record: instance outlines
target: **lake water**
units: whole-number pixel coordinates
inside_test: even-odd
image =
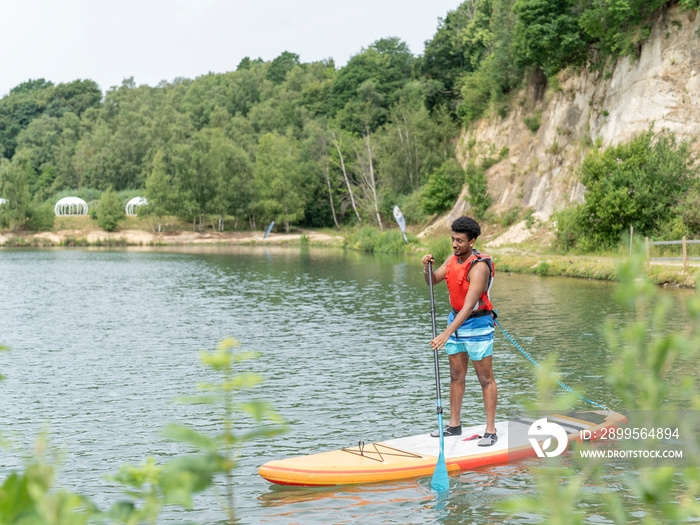
[[[271,485],[257,475],[257,467],[266,461],[432,431],[436,425],[428,286],[424,282],[419,257],[371,256],[334,249],[201,247],[140,250],[61,249],[0,251],[0,342],[13,350],[0,356],[1,429],[19,450],[28,450],[39,432],[48,431],[51,444],[61,451],[59,484],[90,496],[104,508],[119,498],[119,489],[108,478],[124,463],[138,464],[149,455],[163,462],[187,449],[162,437],[161,430],[168,422],[186,422],[204,432],[217,429],[215,418],[203,408],[174,403],[173,398],[193,393],[208,374],[197,358],[201,349],[211,349],[227,335],[238,339],[247,347],[263,354],[249,365],[266,378],[254,397],[270,400],[289,425],[289,432],[274,440],[262,440],[245,445],[236,474],[236,510],[240,523],[397,523],[502,523],[506,515],[497,507],[502,500],[534,490],[528,463],[466,471],[452,477],[449,500],[436,501],[428,478],[385,484],[318,489],[288,488]],[[601,330],[606,319],[623,316],[612,297],[615,284],[498,273],[491,293],[502,325],[538,360],[555,353],[563,381],[589,398],[616,408],[618,401],[603,379],[612,360]],[[497,330],[493,365],[499,388],[499,418],[534,394],[534,368]],[[194,510],[170,509],[161,516],[161,522],[219,523],[225,518],[216,488],[196,498]],[[475,375],[469,372],[464,403],[463,425],[484,422],[481,391]],[[440,327],[449,312],[445,284],[435,289]],[[0,472],[4,474],[21,463],[20,453],[2,452]],[[589,523],[612,523],[603,510],[591,506]],[[443,396],[447,397],[449,378],[446,356],[441,362]],[[537,516],[510,517],[507,523],[539,523]],[[665,292],[679,302],[691,292],[670,289]],[[681,314],[672,321],[678,327],[685,321]]]

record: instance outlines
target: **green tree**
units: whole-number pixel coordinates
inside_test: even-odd
[[[600,53],[599,62],[603,62],[608,57],[614,57],[637,54],[639,44],[648,37],[651,27],[649,19],[654,12],[668,3],[664,0],[645,1],[641,0],[593,0],[589,3],[585,4],[585,8],[580,16],[579,24],[594,41],[594,45]]]
[[[453,207],[461,191],[465,181],[465,171],[456,159],[450,159],[444,163],[430,175],[428,181],[424,187],[421,202],[423,210],[428,214],[441,213]]]
[[[303,148],[308,158],[308,170],[311,175],[309,180],[313,196],[309,201],[305,210],[305,225],[314,226],[330,226],[329,211],[336,229],[340,229],[336,205],[340,196],[341,180],[333,166],[330,156],[331,149],[330,138],[325,127],[326,123],[320,120],[310,120],[305,127],[305,132],[309,135]]]
[[[27,218],[31,199],[29,188],[29,182],[34,176],[30,154],[26,152],[17,152],[11,162],[4,158],[0,163],[0,196],[8,201],[0,206],[0,222],[6,227],[16,230],[23,227]]]
[[[213,131],[207,127],[194,134],[187,142],[173,146],[172,161],[177,182],[178,196],[176,208],[180,216],[190,218],[193,222],[193,229],[204,230],[206,214],[217,212],[215,204],[216,192],[219,187],[218,176],[222,173],[212,168],[212,159],[218,158],[219,153],[211,151],[222,143],[216,143],[217,137],[222,136],[220,130]]]
[[[35,231],[51,231],[53,228],[55,220],[55,212],[52,204],[48,202],[41,203],[35,199],[29,207],[28,211],[26,224],[28,229]]]
[[[476,31],[475,35],[485,34],[481,40],[484,43],[488,42],[484,53],[479,54],[480,60],[474,69],[461,75],[457,84],[462,97],[456,108],[457,115],[467,124],[480,117],[490,104],[500,104],[507,93],[519,85],[522,79],[523,71],[515,56],[513,37],[515,31],[516,19],[513,10],[514,0],[491,0],[488,30],[491,34]]]
[[[681,219],[684,226],[691,235],[698,235],[700,232],[700,184],[694,184],[692,188],[685,194],[680,197],[677,210],[678,215]]]
[[[445,160],[440,153],[446,153],[441,146],[442,135],[436,120],[431,119],[424,102],[423,90],[416,84],[406,85],[399,101],[390,108],[388,121],[381,132],[379,139],[381,146],[380,160],[382,184],[398,194],[408,194],[418,188],[433,169]],[[456,132],[456,128],[447,117],[452,129]],[[449,146],[450,157],[453,149]],[[440,114],[439,108],[434,114]],[[448,143],[454,134],[450,135]]]
[[[211,134],[211,145],[208,158],[209,170],[216,187],[212,203],[214,210],[218,216],[218,231],[224,231],[224,217],[231,212],[235,212],[239,217],[248,211],[245,199],[250,197],[248,188],[252,174],[250,162],[248,154],[227,138],[220,129],[212,129]]]
[[[226,97],[228,102],[226,107],[231,115],[239,115],[247,117],[252,108],[261,101],[262,91],[265,85],[271,82],[265,79],[265,69],[262,64],[256,62],[245,68],[239,68],[236,72],[227,74]]]
[[[484,65],[477,71],[462,78],[461,93],[462,99],[457,108],[457,114],[464,123],[468,124],[480,118],[488,106],[492,98],[493,83],[490,74],[490,65],[491,59],[488,59]]]
[[[269,133],[262,136],[258,145],[254,172],[260,204],[267,219],[272,219],[284,224],[286,232],[290,231],[291,223],[301,220],[304,215],[305,201],[302,183],[302,166],[300,160],[296,140],[288,134],[283,136]]]
[[[299,55],[288,51],[284,51],[270,63],[266,76],[267,79],[276,84],[280,84],[284,81],[286,76],[295,66],[299,65]]]
[[[309,109],[303,104],[304,86],[317,81],[323,75],[324,69],[318,64],[295,66],[288,73],[284,82],[278,85],[274,85],[268,82],[268,90],[261,94],[261,102],[251,109],[249,117],[252,126],[259,135],[271,132],[280,132],[291,128],[296,138],[301,138],[305,135],[304,128],[311,117]]]
[[[484,218],[486,213],[492,202],[492,197],[488,194],[487,187],[487,179],[483,168],[470,161],[467,165],[466,170],[466,175],[469,192],[467,199],[471,205],[475,215],[478,218]]]
[[[99,107],[102,97],[102,93],[97,83],[88,79],[79,79],[71,82],[58,84],[53,91],[52,98],[47,107],[47,112],[53,116],[60,117],[65,113],[70,112],[78,116],[82,115],[87,109]]]
[[[236,69],[237,71],[240,70],[245,70],[250,69],[252,65],[252,61],[249,56],[246,56],[240,61]]]
[[[383,232],[383,226],[379,206],[379,196],[378,179],[375,167],[375,161],[377,145],[372,130],[379,120],[384,111],[381,105],[383,97],[376,89],[375,82],[368,80],[362,84],[358,90],[360,98],[357,104],[357,117],[362,130],[361,138],[356,143],[357,171],[362,186],[364,190],[365,198],[369,203],[376,217],[379,227]]]
[[[172,178],[168,172],[168,166],[166,162],[164,150],[161,148],[156,153],[153,158],[150,169],[145,182],[146,197],[148,201],[148,206],[142,209],[146,214],[155,217],[158,223],[157,230],[160,233],[162,226],[162,220],[166,215],[173,214],[174,198],[174,191],[172,183]],[[138,214],[142,214],[141,209]]]
[[[580,180],[586,186],[585,201],[581,206],[580,221],[584,244],[589,247],[613,247],[620,241],[621,234],[632,226],[642,235],[663,236],[665,227],[679,211],[679,201],[696,185],[700,167],[695,164],[696,157],[688,142],[678,141],[673,134],[656,133],[651,129],[636,136],[628,143],[610,147],[602,151],[593,151],[585,158],[580,170]]]
[[[54,151],[53,162],[50,169],[44,166],[34,196],[40,200],[46,199],[51,193],[61,189],[79,187],[79,178],[73,162],[76,149],[82,130],[80,117],[71,112],[67,112],[60,119],[61,132],[58,144]],[[51,187],[47,186],[51,180]]]
[[[151,138],[151,144],[148,155],[151,161],[153,155],[160,149],[166,150],[173,147],[174,145],[186,142],[192,131],[192,125],[191,121],[186,114],[181,113],[169,102],[164,102],[162,106],[157,111],[153,113],[153,118],[148,121],[149,127],[147,132]]]
[[[337,126],[329,128],[328,132],[330,140],[330,146],[329,161],[335,166],[335,170],[341,173],[344,181],[346,191],[344,195],[349,201],[359,224],[363,222],[359,212],[355,197],[355,189],[356,184],[351,174],[351,169],[349,161],[351,155],[350,150],[352,142],[352,136],[347,136]]]
[[[129,112],[123,112],[118,120],[117,127],[103,146],[102,158],[103,162],[102,166],[104,170],[97,184],[93,183],[92,186],[100,188],[111,184],[117,191],[141,187],[145,180],[145,161],[149,147],[148,124],[148,118],[141,113]]]
[[[125,213],[117,196],[112,186],[102,193],[96,213],[98,225],[107,232],[111,232],[116,230],[119,223],[125,215]]]
[[[330,116],[334,116],[340,110],[347,107],[348,103],[362,97],[359,93],[360,88],[366,81],[371,81],[377,94],[381,97],[382,103],[381,107],[385,110],[396,101],[399,91],[411,78],[414,59],[406,43],[397,38],[388,38],[378,40],[355,56],[351,57],[346,66],[340,70],[333,80],[329,98]],[[372,131],[379,125],[383,124],[386,110],[378,118]],[[355,128],[353,131],[362,131]]]
[[[313,64],[322,66],[322,75],[303,86],[301,102],[313,115],[328,117],[332,112],[332,106],[330,98],[333,82],[338,72],[335,67],[334,59],[327,59],[319,63]]]
[[[50,116],[47,114],[42,114],[31,122],[19,134],[17,140],[18,149],[22,149],[31,150],[31,155],[33,168],[36,172],[40,172],[42,167],[48,164],[53,164],[56,151],[59,145],[62,128],[61,124],[58,118]]]
[[[36,118],[24,129],[20,132],[17,138],[17,151],[27,151],[31,157],[34,176],[29,182],[30,193],[44,201],[52,192],[65,187],[76,187],[78,183],[72,163],[72,159],[80,130],[80,119],[75,113],[67,112],[58,118],[45,113]]]
[[[79,184],[102,189],[112,186],[116,191],[143,187],[147,171],[151,141],[155,137],[152,132],[155,113],[154,107],[160,102],[156,98],[157,90],[148,86],[136,86],[132,79],[125,79],[121,86],[110,89],[105,95],[105,100],[99,111],[87,114],[87,128],[76,148],[74,163],[80,178]]]
[[[492,0],[465,0],[453,11],[448,12],[444,19],[439,19],[438,28],[433,38],[426,42],[424,54],[419,61],[419,71],[431,82],[428,94],[428,106],[431,110],[445,104],[454,111],[456,102],[460,98],[459,81],[460,77],[467,73],[476,71],[491,50],[493,6]]]
[[[493,80],[492,98],[495,102],[499,102],[503,95],[520,86],[523,79],[523,71],[517,60],[513,36],[517,22],[517,18],[514,12],[514,0],[493,0],[493,13],[491,23],[493,30],[493,37],[491,42],[489,60],[486,65],[490,76]]]
[[[52,83],[42,79],[26,81],[12,89],[8,95],[0,100],[0,152],[10,159],[14,155],[17,145],[17,137],[33,120],[44,114],[52,117],[59,118],[66,113],[70,112],[80,116],[90,108],[98,107],[102,96],[97,84],[89,80],[77,80],[68,84],[60,84],[56,86]]]
[[[217,127],[212,122],[212,116],[215,112],[223,110],[229,112],[229,107],[227,83],[227,76],[210,73],[199,77],[190,83],[182,100],[178,109],[188,116],[193,126],[196,130],[200,130],[206,127]]]
[[[59,190],[84,186],[101,187],[104,170],[104,157],[109,147],[110,133],[108,125],[96,122],[90,122],[90,127],[77,142],[72,158],[72,164],[74,168],[74,178],[68,172],[65,177],[55,180],[54,190]]]
[[[574,11],[578,6],[570,0],[516,0],[513,7],[517,18],[514,35],[514,45],[516,57],[522,66],[534,66],[542,69],[547,76],[551,76],[567,65],[580,66],[587,60],[589,39],[579,25],[579,17]]]
[[[0,99],[0,150],[5,157],[12,158],[16,148],[16,139],[20,132],[33,120],[44,112],[49,101],[54,84],[43,79],[25,81],[10,91],[9,95]]]

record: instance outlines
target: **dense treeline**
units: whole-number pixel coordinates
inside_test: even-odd
[[[4,158],[1,170],[2,193],[13,208],[10,221],[21,222],[30,200],[42,202],[65,190],[83,188],[124,190],[141,188],[152,205],[147,209],[157,217],[176,214],[203,229],[206,216],[217,215],[219,228],[224,228],[224,217],[233,216],[236,225],[254,227],[273,218],[288,228],[290,223],[323,226],[349,221],[380,223],[397,200],[413,198],[414,213],[420,213],[420,187],[438,167],[455,156],[451,142],[458,128],[443,108],[430,115],[424,103],[424,89],[413,74],[415,59],[405,44],[394,38],[381,40],[354,56],[342,70],[328,62],[301,64],[296,54],[286,52],[271,62],[245,59],[234,72],[166,83],[154,87],[134,85],[131,79],[108,91],[102,101],[97,86],[90,80],[55,86],[43,80],[21,84],[0,102],[0,117],[5,123],[0,141]]]
[[[107,92],[102,100],[95,82],[83,81],[57,86],[42,80],[23,83],[0,101],[0,117],[5,125],[0,140],[3,156],[0,177],[2,195],[11,202],[3,207],[9,223],[21,224],[31,201],[41,203],[66,190],[141,189],[151,204],[147,210],[156,217],[176,214],[202,230],[209,216],[218,216],[217,228],[225,228],[224,217],[232,217],[236,227],[254,227],[273,219],[289,228],[291,224],[326,226],[350,221],[380,224],[397,201],[407,201],[407,210],[420,215],[420,188],[434,171],[455,156],[451,142],[458,129],[446,110],[438,107],[431,116],[425,104],[424,88],[414,74],[416,59],[402,41],[391,38],[379,40],[353,57],[345,67],[337,70],[331,61],[301,64],[296,54],[286,52],[270,62],[244,59],[233,73],[205,75],[194,80],[181,79],[153,87],[135,85],[131,78]]]
[[[699,0],[682,0],[678,2],[629,0],[475,0],[464,2],[442,21],[433,39],[426,43],[424,56],[419,60],[421,74],[427,78],[429,108],[446,102],[465,124],[481,117],[489,106],[499,114],[507,114],[510,101],[506,95],[526,79],[542,89],[557,72],[568,67],[601,69],[619,57],[638,55],[659,10],[678,3],[684,9],[697,10],[700,6]]]
[[[47,204],[67,192],[93,195],[108,190],[144,194],[150,203],[146,210],[157,219],[175,214],[201,230],[214,219],[215,228],[259,227],[272,219],[283,225],[329,226],[353,223],[383,225],[398,202],[410,223],[452,206],[466,175],[455,161],[453,142],[461,123],[470,123],[490,107],[502,115],[509,110],[506,94],[527,78],[543,84],[563,67],[600,67],[610,58],[635,53],[648,32],[652,14],[668,2],[627,0],[467,0],[440,21],[437,31],[418,58],[397,37],[378,40],[352,57],[344,67],[336,68],[332,60],[302,64],[297,54],[285,52],[270,62],[246,58],[232,72],[164,82],[154,87],[136,86],[131,78],[103,94],[92,80],[55,85],[45,80],[32,80],[19,85],[0,101],[0,196],[10,201],[0,206],[0,227],[24,227],[48,214]],[[473,170],[470,188],[486,188],[483,174]],[[697,9],[698,0],[683,0],[683,7]]]

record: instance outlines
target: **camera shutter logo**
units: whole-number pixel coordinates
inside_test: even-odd
[[[548,421],[547,418],[542,418],[533,422],[528,431],[528,439],[538,457],[556,457],[566,450],[568,442],[566,431],[558,424]],[[552,443],[552,438],[557,439],[557,445],[554,451],[547,451]],[[544,438],[546,438],[543,442],[541,447],[539,442]]]

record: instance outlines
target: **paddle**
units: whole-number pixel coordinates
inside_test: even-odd
[[[438,492],[449,491],[449,481],[444,454],[443,413],[441,397],[438,354],[438,349],[434,348],[434,362],[437,397],[437,409],[439,430],[440,448],[440,452],[432,478],[431,487]],[[436,317],[432,272],[432,262],[429,262],[429,281],[430,289],[431,309],[432,329],[433,339],[437,338]]]

